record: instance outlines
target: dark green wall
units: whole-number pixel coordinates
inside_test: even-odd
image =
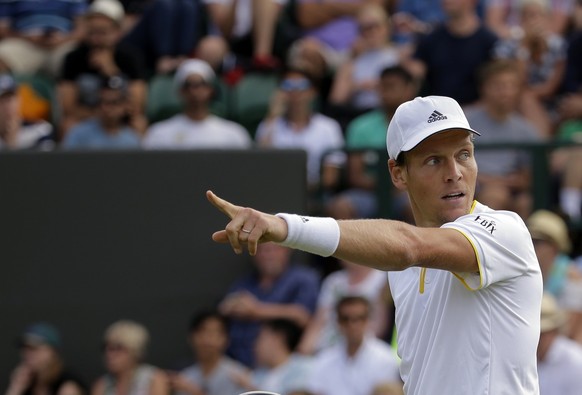
[[[191,313],[201,307],[212,306],[221,296],[232,280],[249,269],[248,257],[235,255],[229,247],[211,242],[211,233],[227,224],[226,218],[206,201],[204,193],[208,188],[238,204],[252,206],[268,212],[286,211],[303,212],[305,207],[305,153],[298,151],[192,151],[186,152],[50,153],[0,154],[0,392],[5,390],[9,374],[18,358],[14,338],[29,322],[47,320],[57,325],[63,334],[65,359],[91,382],[101,371],[101,336],[107,325],[117,319],[129,318],[145,323],[153,336],[148,360],[163,367],[170,367],[189,354],[185,339],[185,330]]]

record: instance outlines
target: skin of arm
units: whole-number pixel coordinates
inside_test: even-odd
[[[478,272],[478,265],[476,255],[469,241],[459,232],[453,229],[431,228],[421,228],[398,221],[378,219],[379,220],[352,220],[338,221],[340,232],[339,244],[333,255],[334,257],[381,270],[402,270],[414,266],[419,266],[457,272]],[[212,237],[215,242],[230,243],[235,253],[239,254],[243,253],[243,246],[247,246],[250,254],[255,255],[258,242],[281,242],[286,239],[288,232],[286,221],[279,217],[249,208],[240,207],[220,198],[208,190],[207,197],[212,204],[232,219],[223,230],[214,233]],[[249,233],[241,232],[242,227],[253,230]]]
[[[354,88],[352,80],[353,65],[352,62],[347,62],[339,69],[335,77],[329,99],[331,103],[338,105],[347,104],[353,92]]]
[[[284,318],[293,321],[299,326],[304,327],[309,322],[310,316],[309,311],[299,304],[284,304],[261,302],[253,295],[248,292],[243,291],[229,295],[221,304],[220,307],[221,312],[228,316],[233,316],[244,319],[258,320],[260,321],[279,318]]]
[[[228,4],[212,3],[207,5],[207,10],[209,14],[211,19],[216,25],[219,29],[223,36],[228,39],[232,37],[232,33],[235,22],[236,8],[237,4],[237,0],[233,0]]]
[[[315,352],[317,340],[324,326],[327,319],[328,313],[325,308],[320,307],[317,310],[312,319],[309,323],[305,329],[302,337],[300,342],[298,346],[298,351],[303,354],[307,355],[311,355]]]
[[[160,370],[156,370],[152,378],[150,386],[150,393],[147,395],[170,395],[168,378],[164,372]]]

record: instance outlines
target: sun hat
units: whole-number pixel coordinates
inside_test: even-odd
[[[541,315],[540,328],[541,332],[547,332],[562,327],[566,323],[567,319],[566,315],[564,311],[560,309],[554,296],[548,292],[544,292],[542,300],[541,309]]]
[[[571,249],[571,244],[567,226],[563,219],[553,212],[546,210],[537,210],[529,216],[526,223],[533,239],[547,240],[557,246],[562,253],[569,253]]]

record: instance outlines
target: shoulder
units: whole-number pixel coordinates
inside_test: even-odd
[[[248,131],[241,125],[233,121],[228,120],[224,118],[219,117],[215,115],[213,115],[208,118],[208,121],[215,124],[234,132],[248,134]]]
[[[522,235],[530,237],[526,226],[522,218],[515,212],[504,210],[494,210],[475,201],[475,206],[471,213],[463,216],[451,223],[443,225],[444,228],[448,225],[461,225],[474,230],[478,233],[490,234],[491,235],[500,233],[517,232],[514,236]]]
[[[329,130],[341,130],[341,128],[338,122],[332,118],[329,117],[320,113],[315,113],[312,117],[311,121],[315,127],[326,127],[328,131]]]
[[[167,131],[172,129],[177,126],[187,124],[187,118],[181,114],[177,114],[167,119],[157,122],[151,125],[148,129],[148,133],[153,132]]]

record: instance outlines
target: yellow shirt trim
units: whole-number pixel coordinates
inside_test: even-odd
[[[474,291],[482,288],[483,282],[482,272],[482,268],[478,253],[476,248],[473,243],[466,234],[457,229],[454,229],[459,231],[470,243],[475,253],[476,258],[478,263],[480,279],[480,285],[478,289],[473,289],[467,284],[463,278],[456,273],[452,272],[463,284],[468,290]],[[419,293],[422,294],[424,293],[426,272],[427,268],[423,266],[421,269],[419,283]],[[474,210],[477,204],[477,200],[473,200],[469,214],[473,213]]]

